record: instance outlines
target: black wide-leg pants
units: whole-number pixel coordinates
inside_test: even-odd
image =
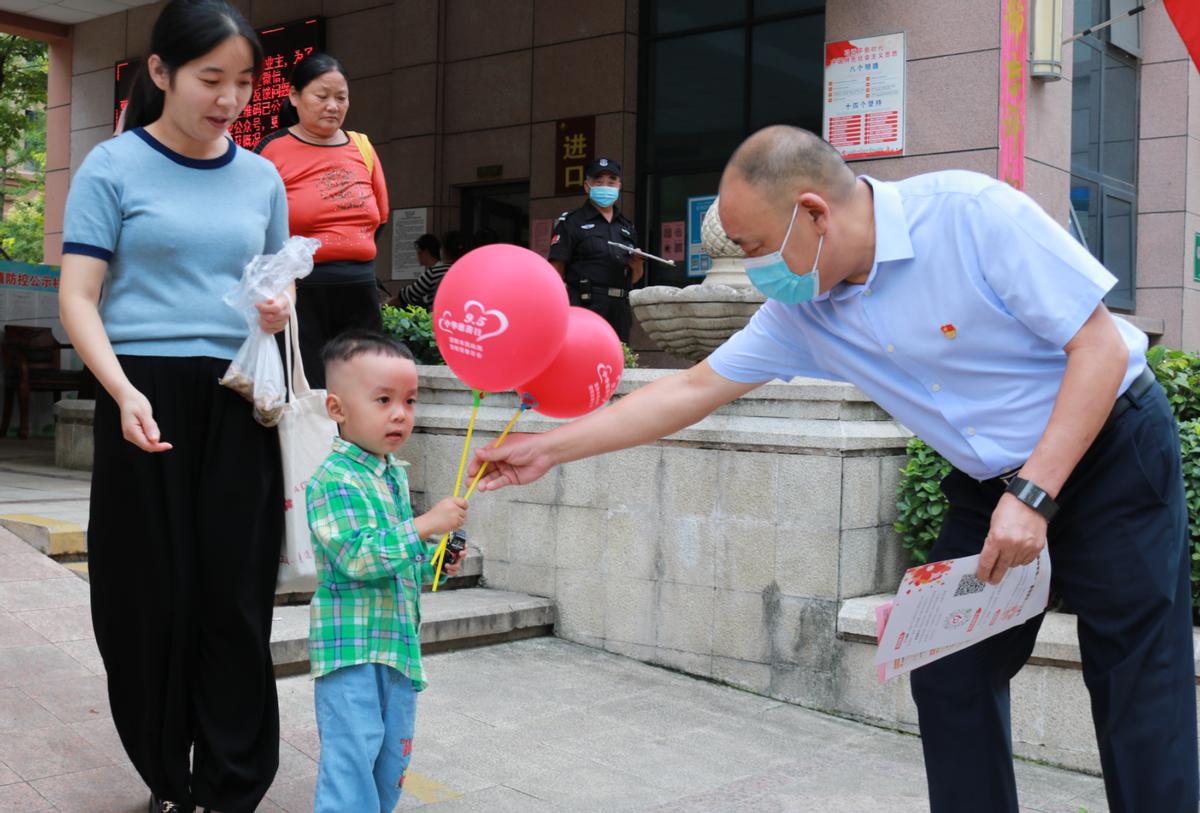
[[[304,372],[309,384],[314,389],[325,389],[324,365],[321,360],[321,352],[326,343],[348,330],[359,329],[382,332],[382,322],[378,290],[374,282],[330,285],[326,284],[305,285],[302,281],[297,283],[296,313],[300,324],[300,343]]]
[[[1112,812],[1196,813],[1200,794],[1187,511],[1181,468],[1178,429],[1161,387],[1153,385],[1094,442],[1059,495],[1060,511],[1048,529],[1053,588],[1077,615],[1084,681],[1089,691],[1108,800]],[[936,813],[1016,813],[1018,806],[1012,760],[1009,681],[1031,656],[1042,616],[913,672],[910,685],[918,710],[932,810]],[[934,560],[979,554],[1004,485],[997,481],[978,482],[955,470],[942,482],[950,507],[930,558]]]
[[[278,766],[279,730],[277,697],[269,646],[275,580],[283,531],[282,477],[277,433],[254,422],[248,401],[217,383],[229,363],[215,358],[122,357],[120,362],[133,385],[149,399],[163,440],[174,445],[171,451],[147,454],[122,438],[119,409],[105,391],[98,393],[94,424],[95,452],[88,537],[92,616],[97,643],[105,665],[113,719],[129,757],[151,790],[161,798],[230,813],[252,812],[269,788]]]

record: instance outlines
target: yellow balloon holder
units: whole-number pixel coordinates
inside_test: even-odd
[[[473,405],[462,450],[455,485],[454,494],[456,498],[460,494],[472,437],[480,402],[485,395],[481,391],[472,389]],[[493,448],[500,447],[522,413],[537,406],[536,401],[527,394],[522,394],[520,405],[494,443]],[[451,534],[445,533],[440,540],[434,554],[433,561],[435,572],[432,591],[437,591],[441,577],[447,542]],[[464,499],[469,500],[488,465],[486,461],[480,468],[469,485]]]

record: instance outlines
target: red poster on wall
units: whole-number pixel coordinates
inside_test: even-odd
[[[685,221],[665,221],[661,225],[661,233],[660,254],[665,259],[679,261],[684,261],[686,254],[685,231]]]
[[[904,155],[905,81],[905,34],[900,33],[880,36],[825,43],[825,89],[823,109],[823,137],[847,159],[874,158]]]

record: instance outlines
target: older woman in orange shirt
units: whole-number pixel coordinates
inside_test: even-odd
[[[280,112],[280,129],[263,139],[254,149],[277,166],[287,191],[290,233],[320,239],[313,272],[298,283],[296,309],[300,325],[300,342],[306,376],[314,387],[324,387],[324,374],[320,359],[320,350],[328,340],[351,328],[382,329],[374,265],[376,255],[375,234],[388,217],[388,198],[382,167],[366,136],[341,129],[350,104],[347,74],[339,61],[326,54],[311,54],[294,68],[289,97]]]

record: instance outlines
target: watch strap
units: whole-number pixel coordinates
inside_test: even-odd
[[[1049,496],[1047,492],[1032,482],[1015,475],[1009,482],[1006,491],[1014,496],[1023,503],[1038,512],[1048,521],[1052,520],[1059,510],[1059,506],[1054,499]]]

